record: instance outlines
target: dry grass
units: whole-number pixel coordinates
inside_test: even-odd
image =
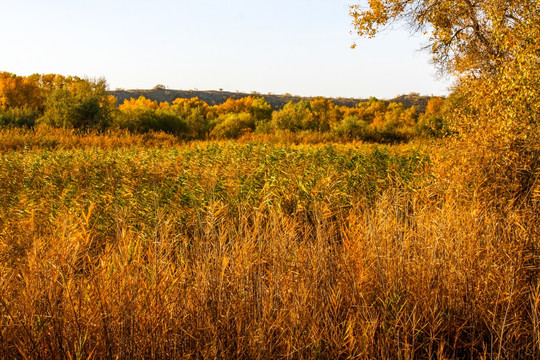
[[[180,141],[175,136],[163,133],[150,133],[139,135],[124,130],[108,131],[100,133],[91,131],[85,133],[71,129],[61,129],[42,126],[30,129],[20,128],[6,128],[0,129],[0,152],[5,152],[17,150],[47,149],[51,150],[81,148],[116,148],[130,146],[146,146],[150,147],[179,145]]]
[[[526,206],[491,207],[471,183],[443,147],[430,147],[431,159],[411,148],[397,147],[386,150],[346,145],[319,146],[217,143],[169,144],[167,148],[136,138],[114,140],[111,134],[80,140],[79,136],[57,134],[63,146],[44,150],[34,136],[19,134],[23,146],[3,145],[0,164],[0,358],[56,359],[121,358],[352,358],[367,359],[538,358],[540,354],[539,210],[536,201]],[[15,137],[4,131],[0,139]]]

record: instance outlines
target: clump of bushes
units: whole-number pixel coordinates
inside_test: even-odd
[[[218,118],[215,126],[210,134],[214,137],[224,139],[229,138],[227,139],[237,138],[243,133],[252,131],[255,127],[255,121],[252,116],[248,113],[243,112],[241,113],[233,113],[222,115]]]
[[[9,127],[7,126],[22,127],[33,127],[35,124],[39,114],[32,110],[27,108],[21,107],[23,108],[10,108],[3,110],[0,109],[0,126]]]
[[[126,129],[137,132],[162,131],[178,135],[182,135],[186,133],[187,129],[187,124],[179,117],[174,114],[168,103],[164,103],[158,104],[158,102],[147,99],[141,96],[137,99],[129,99],[119,106],[117,113],[114,119],[113,126]]]

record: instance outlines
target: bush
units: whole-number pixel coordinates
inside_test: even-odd
[[[159,104],[155,101],[147,99],[142,96],[137,99],[127,99],[119,107],[113,122],[114,126],[137,132],[160,131],[176,135],[186,135],[188,130],[188,126],[184,120],[175,112],[175,108],[166,103]]]
[[[309,103],[305,101],[301,101],[297,103],[292,102],[287,103],[282,110],[274,112],[272,116],[272,124],[275,129],[284,130],[289,130],[293,132],[303,130],[316,130],[316,122]]]
[[[369,130],[367,122],[361,120],[354,116],[349,116],[344,119],[338,124],[333,128],[334,133],[340,137],[351,138],[364,138],[366,134]]]
[[[119,111],[114,121],[114,126],[136,132],[161,131],[176,135],[186,134],[187,126],[180,118],[171,113],[162,110],[142,109],[126,111]]]
[[[107,96],[105,80],[100,80],[94,81],[76,78],[67,78],[64,84],[60,84],[49,93],[45,101],[45,107],[44,116],[38,121],[44,124],[55,127],[83,129],[96,128],[105,128],[110,125],[111,118],[111,114],[114,104],[114,97]]]
[[[255,121],[251,115],[247,113],[231,113],[227,115],[223,115],[218,118],[219,123],[215,126],[211,133],[213,137],[224,139],[225,138],[236,138],[240,136],[243,132],[248,131],[252,131],[255,127]]]
[[[434,97],[429,100],[427,104],[425,113],[420,116],[417,125],[417,131],[422,135],[432,137],[442,137],[447,135],[450,133],[446,119],[447,114],[444,113],[447,112],[444,99],[439,97]]]
[[[34,111],[27,108],[11,108],[4,110],[0,110],[0,126],[6,126],[29,127],[33,127],[39,115]]]
[[[174,100],[169,110],[184,123],[186,127],[187,133],[186,135],[191,138],[204,138],[208,133],[210,126],[207,115],[208,115],[209,107],[207,103],[197,98],[185,99],[179,98]]]

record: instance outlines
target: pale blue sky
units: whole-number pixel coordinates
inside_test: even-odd
[[[355,0],[209,0],[189,1],[156,0],[150,1],[128,0],[0,0],[0,39],[2,46],[0,57],[0,70],[25,75],[36,73],[51,73],[106,78],[110,88],[153,88],[157,83],[173,89],[224,90],[313,96],[390,98],[400,94],[415,92],[428,95],[446,94],[450,81],[436,78],[434,68],[429,62],[429,53],[418,51],[425,40],[398,29],[378,36],[374,39],[364,39],[350,33],[352,20],[348,15],[348,6]],[[349,48],[354,41],[358,44],[355,50]]]

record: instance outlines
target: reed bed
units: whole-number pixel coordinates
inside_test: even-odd
[[[21,146],[3,146],[0,161],[0,358],[32,359],[149,358],[160,359],[277,359],[370,359],[539,358],[540,352],[539,212],[537,202],[521,207],[492,208],[467,182],[452,183],[461,172],[443,153],[445,147],[257,144],[253,143],[154,143],[138,138],[113,140],[110,134],[73,142],[73,134],[59,141],[63,146],[24,146],[27,142],[39,143],[28,135],[20,135]]]

